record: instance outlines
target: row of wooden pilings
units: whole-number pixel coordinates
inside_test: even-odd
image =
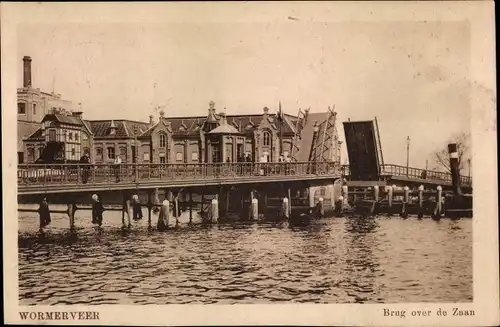
[[[416,190],[412,190],[407,186],[402,188],[394,185],[390,186],[385,186],[381,189],[378,185],[361,189],[349,190],[348,186],[342,185],[342,194],[336,202],[336,212],[342,213],[351,209],[353,212],[371,215],[384,214],[388,216],[398,214],[402,217],[406,218],[410,214],[416,215],[420,218],[427,215],[437,219],[441,218],[444,213],[445,198],[443,195],[443,190],[441,186],[437,186],[435,190],[426,190],[422,184]],[[354,208],[347,208],[349,202],[353,204]]]
[[[123,192],[123,202],[121,208],[111,207],[105,208],[98,194],[91,194],[91,201],[92,223],[101,226],[103,219],[103,213],[106,211],[121,211],[122,215],[122,223],[123,227],[130,227],[133,220],[138,220],[142,219],[142,207],[148,208],[148,224],[151,228],[152,220],[152,213],[158,214],[157,227],[158,230],[166,230],[173,216],[175,219],[175,224],[177,225],[182,212],[179,200],[182,190],[178,190],[175,195],[171,190],[165,190],[165,199],[160,201],[159,194],[159,190],[156,189],[148,193],[148,199],[147,203],[141,203],[138,194],[131,194],[135,192]],[[215,196],[207,201],[206,195],[201,193],[201,202],[194,202],[191,191],[188,190],[189,199],[187,202],[189,209],[189,223],[192,223],[193,217],[193,209],[195,204],[200,203],[202,223],[217,223],[220,217],[219,198],[219,194],[215,194]],[[68,214],[70,229],[74,231],[75,225],[75,212],[78,210],[88,210],[88,207],[79,206],[75,203],[67,203],[67,210],[53,210],[49,209],[49,204],[46,197],[40,203],[39,210],[25,209],[17,209],[21,211],[29,212],[38,211],[40,219],[40,230],[51,222],[50,213],[63,213]],[[254,191],[250,191],[250,205],[248,218],[256,220],[259,216],[259,201]],[[277,211],[280,218],[289,219],[291,212],[289,193],[287,198],[286,196],[281,198],[281,208]],[[204,206],[209,203],[208,209]],[[187,203],[183,201],[183,206]],[[229,198],[224,201],[228,202]],[[242,208],[242,211],[247,210]]]

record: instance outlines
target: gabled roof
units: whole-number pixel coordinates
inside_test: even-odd
[[[99,120],[93,121],[87,120],[86,122],[90,127],[94,137],[121,137],[125,138],[134,136],[134,128],[135,126],[138,135],[140,135],[148,129],[149,125],[148,123],[134,121],[124,120]],[[113,121],[116,131],[114,135],[108,135]]]
[[[209,134],[240,134],[240,132],[233,126],[226,123],[223,124],[210,131]]]
[[[46,121],[57,121],[61,123],[73,125],[83,125],[82,121],[79,117],[71,116],[60,114],[48,114],[46,115],[45,115],[42,121],[42,123]]]

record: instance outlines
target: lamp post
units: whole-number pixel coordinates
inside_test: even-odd
[[[408,178],[409,172],[409,156],[410,142],[410,138],[411,137],[407,136],[407,140],[406,141],[407,145],[407,149],[406,154],[407,154],[406,159],[406,174]]]
[[[468,165],[468,176],[470,180],[471,174],[471,161],[470,157],[467,161]]]

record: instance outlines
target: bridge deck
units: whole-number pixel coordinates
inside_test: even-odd
[[[179,187],[206,186],[215,185],[259,183],[289,181],[305,181],[333,179],[349,176],[349,166],[339,166],[332,162],[293,162],[289,163],[243,163],[187,164],[123,164],[119,166],[110,164],[88,165],[18,165],[18,195],[93,191]],[[372,182],[380,185],[386,181],[396,181],[429,185],[451,185],[451,174],[434,172],[394,165],[382,165],[382,182]],[[461,176],[461,185],[470,187],[472,183],[471,177]],[[349,184],[363,183],[363,181],[349,181]]]
[[[124,164],[118,167],[113,165],[94,165],[90,166],[76,165],[22,165],[18,171],[18,195],[77,192],[84,191],[93,191],[181,187],[243,184],[288,181],[333,180],[341,177],[340,167],[336,166],[330,162],[304,163],[294,162],[292,163],[264,163],[260,164],[246,163],[222,164]]]

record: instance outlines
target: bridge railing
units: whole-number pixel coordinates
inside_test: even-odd
[[[428,170],[404,166],[400,165],[389,164],[385,164],[381,166],[381,175],[397,176],[401,176],[406,177],[410,179],[425,179],[435,181],[442,181],[448,183],[452,183],[452,177],[450,173],[430,171]],[[460,185],[472,185],[472,177],[460,175]],[[349,166],[344,164],[342,167],[342,173],[345,177],[350,175]]]
[[[236,178],[242,179],[246,178],[268,176],[294,176],[325,175],[340,175],[340,166],[331,162],[291,162],[289,163],[217,163],[195,164],[158,164],[146,163],[113,165],[115,164],[55,164],[51,165],[35,164],[28,164],[18,165],[18,185],[27,186],[32,185],[89,184],[124,183],[135,183],[159,180],[206,180]]]

